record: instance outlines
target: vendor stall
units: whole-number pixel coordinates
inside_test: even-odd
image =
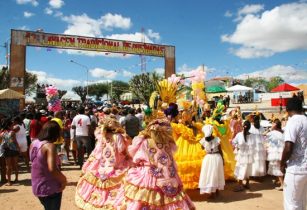
[[[25,98],[24,95],[21,94],[13,90],[9,89],[2,89],[4,90],[0,90],[0,114],[1,114],[8,117],[13,116],[19,112],[20,106],[20,99],[24,99]]]

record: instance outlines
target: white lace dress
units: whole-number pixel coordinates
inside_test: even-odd
[[[235,148],[236,160],[236,165],[234,174],[237,179],[239,180],[243,180],[248,179],[251,175],[252,169],[252,165],[254,161],[254,153],[255,141],[255,137],[252,133],[246,136],[246,141],[244,138],[243,132],[239,132],[235,137],[232,142]]]
[[[267,158],[267,159],[269,162],[268,174],[275,176],[283,176],[283,174],[280,170],[280,163],[284,146],[284,135],[280,131],[274,130],[265,135],[267,136],[268,153]]]
[[[220,140],[217,136],[214,139],[208,142],[204,138],[200,140],[201,145],[205,148],[206,153],[207,153],[203,159],[202,164],[199,182],[200,194],[217,192],[215,191],[219,190],[223,190],[225,185],[225,179],[224,174],[223,161],[218,148],[220,144]]]
[[[258,129],[253,126],[255,125],[251,125],[251,127],[249,131],[252,135],[253,133],[255,137],[254,157],[254,161],[252,165],[252,167],[251,176],[255,177],[259,177],[267,175],[266,174],[266,156],[265,142],[263,132],[264,134],[264,129],[261,127]]]

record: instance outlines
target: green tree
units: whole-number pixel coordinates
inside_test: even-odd
[[[139,99],[144,102],[144,103],[149,104],[149,100],[152,93],[152,92],[156,90],[156,85],[158,81],[162,79],[162,76],[160,76],[155,72],[151,73],[145,73],[138,75],[133,76],[129,82],[130,90],[132,93],[134,95]]]
[[[269,92],[274,88],[278,86],[283,83],[284,83],[284,80],[279,76],[274,77],[270,78],[270,79],[267,84],[267,89]]]
[[[84,103],[86,99],[87,91],[86,87],[78,86],[74,87],[73,86],[72,91],[75,92],[81,99],[82,103]]]
[[[125,82],[121,81],[114,80],[116,81],[112,81],[112,93],[111,98],[118,101],[120,100],[120,96],[124,93],[129,92],[129,84]],[[108,87],[111,88],[111,86]]]
[[[60,99],[68,92],[66,90],[58,90],[59,99]]]
[[[36,88],[37,80],[37,75],[29,72],[25,72],[24,84],[25,88],[25,94],[27,95],[31,95],[31,93],[35,92]],[[9,70],[5,70],[3,69],[1,70],[0,71],[0,89],[4,89],[9,88],[10,84],[10,77]]]
[[[100,100],[100,99],[103,95],[108,94],[108,87],[107,83],[97,83],[95,84],[89,85],[88,87],[88,91],[90,96],[95,96],[96,100]]]

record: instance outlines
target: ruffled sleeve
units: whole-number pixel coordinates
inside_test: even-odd
[[[146,138],[145,138],[142,136],[138,136],[134,138],[131,145],[128,148],[128,152],[130,156],[131,156],[134,163],[147,162],[149,162],[148,156],[146,148],[147,148],[147,144]]]
[[[126,147],[125,141],[124,137],[120,134],[117,134],[116,137],[116,141],[118,152],[122,152],[125,151]]]

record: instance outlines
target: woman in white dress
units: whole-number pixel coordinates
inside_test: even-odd
[[[263,133],[265,132],[264,128],[260,126],[260,119],[259,115],[253,115],[250,119],[251,123],[251,127],[249,132],[255,136],[254,161],[252,165],[252,169],[251,174],[252,177],[262,177],[266,175],[266,151],[264,143],[265,143]]]
[[[250,127],[251,127],[251,123],[249,121],[245,121],[243,125],[243,131],[238,133],[232,142],[235,148],[236,158],[236,165],[234,174],[238,181],[239,185],[234,191],[237,192],[242,191],[246,188],[249,189],[249,178],[251,174],[252,166],[253,161],[254,163],[254,153],[255,139],[254,135],[249,133]],[[246,182],[244,186],[243,181],[246,180]]]
[[[224,171],[223,164],[223,158],[220,143],[220,138],[212,136],[213,129],[213,125],[205,125],[202,129],[205,137],[199,141],[200,143],[205,150],[206,154],[202,162],[202,164],[199,182],[200,194],[209,194],[209,197],[216,196],[219,190],[223,190],[225,185]]]
[[[275,119],[272,124],[272,130],[266,135],[267,139],[268,149],[268,153],[267,160],[269,161],[268,174],[277,177],[281,187],[277,188],[277,189],[281,190],[283,185],[283,175],[284,175],[280,170],[280,163],[284,146],[284,137],[281,125],[281,121],[279,119]]]

